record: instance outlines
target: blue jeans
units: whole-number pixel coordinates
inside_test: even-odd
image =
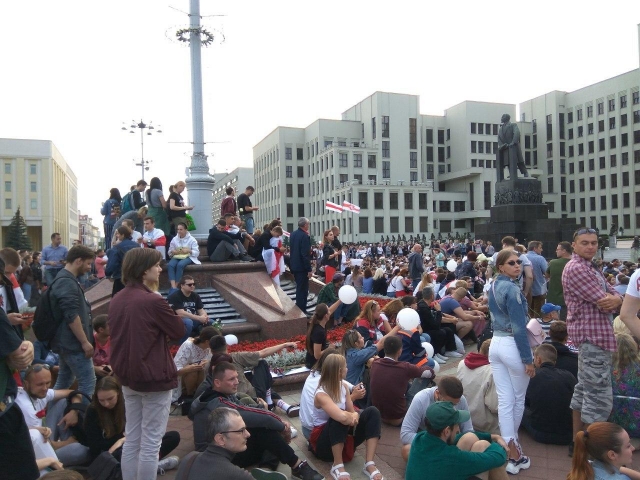
[[[245,215],[241,215],[241,220],[245,221],[245,225],[247,233],[252,234],[254,233],[254,219],[252,215],[249,216]]]
[[[419,336],[421,337],[421,341],[424,342],[431,343],[431,337],[427,333],[423,333]]]
[[[76,378],[78,381],[78,390],[86,394],[90,397],[93,395],[95,389],[96,381],[92,358],[86,358],[83,352],[77,353],[61,352],[59,356],[59,372],[56,383],[54,387],[55,390],[65,389],[69,389]]]
[[[24,283],[21,287],[24,297],[26,301],[29,301],[31,297],[32,285],[27,283]]]
[[[194,262],[188,257],[183,259],[172,258],[167,265],[168,275],[170,281],[179,281],[183,274],[185,267]]]
[[[335,311],[333,315],[333,319],[335,320],[340,319],[344,319],[352,305],[353,304],[345,304],[341,303]]]
[[[52,284],[54,279],[61,269],[52,269],[48,268],[44,270],[45,279],[45,283],[49,286]]]
[[[412,280],[412,291],[416,289],[421,280],[422,279],[416,279]]]

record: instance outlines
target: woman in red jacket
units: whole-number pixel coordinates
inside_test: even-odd
[[[111,367],[122,384],[125,403],[126,419],[125,442],[123,448],[121,463],[123,480],[156,478],[159,451],[168,420],[172,391],[177,385],[177,371],[169,350],[168,340],[177,340],[183,337],[185,332],[184,324],[163,298],[149,288],[159,280],[161,255],[157,250],[136,248],[126,252],[122,267],[122,281],[126,286],[111,301],[109,309],[109,323],[111,334]]]

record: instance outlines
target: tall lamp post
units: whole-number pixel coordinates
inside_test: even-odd
[[[144,174],[145,170],[149,170],[149,165],[152,160],[144,160],[144,134],[145,128],[147,131],[147,135],[151,136],[153,132],[158,133],[162,133],[160,127],[156,130],[150,121],[148,125],[141,119],[138,124],[134,119],[130,127],[126,127],[123,122],[122,130],[125,131],[129,130],[129,133],[134,134],[136,129],[140,129],[141,151],[141,162],[133,164],[136,166],[140,166],[141,168],[142,180],[144,180]]]

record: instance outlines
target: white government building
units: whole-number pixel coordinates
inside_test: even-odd
[[[334,225],[340,226],[342,241],[377,242],[382,235],[441,234],[473,232],[476,224],[488,221],[490,208],[494,202],[497,132],[502,114],[506,113],[520,126],[522,151],[530,176],[542,178],[544,201],[548,204],[551,218],[572,218],[581,224],[608,231],[614,223],[628,234],[640,234],[640,68],[572,92],[554,91],[519,104],[520,117],[516,117],[516,105],[466,101],[447,109],[442,116],[420,115],[419,96],[378,91],[342,113],[342,120],[319,119],[304,128],[277,127],[253,148],[256,193],[251,200],[260,207],[255,225],[261,225],[279,216],[288,232],[296,228],[300,216],[310,217],[312,234],[320,241],[323,231]],[[325,201],[341,204],[345,200],[360,206],[360,214],[331,212],[325,209]]]

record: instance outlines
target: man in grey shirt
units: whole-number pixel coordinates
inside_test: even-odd
[[[445,376],[440,378],[437,382],[438,386],[429,388],[421,391],[414,397],[402,423],[400,434],[402,445],[401,455],[407,462],[412,442],[417,433],[421,430],[425,430],[425,419],[426,411],[430,404],[437,401],[446,401],[451,402],[456,410],[469,410],[467,401],[463,394],[463,386],[459,379],[454,376]],[[471,419],[460,425],[460,433],[464,433],[473,431]]]

